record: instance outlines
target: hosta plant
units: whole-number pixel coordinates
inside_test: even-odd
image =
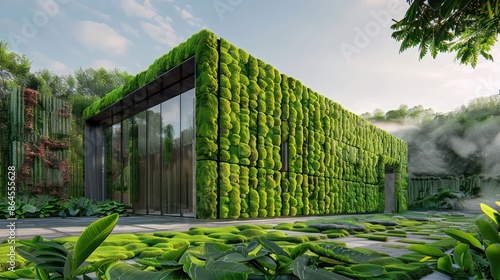
[[[488,205],[481,203],[481,209],[488,218],[488,220],[481,219],[475,220],[479,230],[479,236],[475,237],[471,234],[457,229],[449,229],[444,232],[459,242],[451,254],[446,254],[439,249],[428,245],[412,245],[407,248],[427,256],[421,261],[431,262],[436,270],[451,276],[454,279],[462,278],[467,279],[474,276],[474,279],[489,279],[500,280],[500,213]],[[500,202],[495,203],[500,207]]]

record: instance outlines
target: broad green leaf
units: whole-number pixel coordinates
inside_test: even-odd
[[[467,244],[472,248],[478,251],[483,251],[482,245],[481,242],[474,237],[470,234],[457,229],[449,229],[445,231],[446,234],[459,241]]]
[[[38,249],[34,251],[33,250],[32,254],[37,257],[47,256],[51,257],[55,259],[60,259],[64,262],[66,260],[67,256],[67,254],[65,254],[59,251],[60,250],[46,249]]]
[[[137,268],[126,263],[121,262],[117,262],[109,266],[106,271],[106,275],[107,279],[134,280],[138,279],[145,280],[173,279],[180,279],[178,280],[187,279],[191,279],[181,269],[172,271],[158,272],[143,271]]]
[[[487,205],[483,203],[480,203],[480,206],[483,212],[494,222],[498,225],[500,221],[498,220],[496,215],[494,214],[497,213],[498,215],[498,211]]]
[[[373,275],[369,274],[362,273],[351,270],[351,268],[346,266],[340,265],[336,265],[338,266],[335,266],[333,271],[348,277],[359,279],[373,278]]]
[[[499,206],[500,206],[500,201],[496,201],[495,203]]]
[[[270,271],[275,271],[277,268],[277,263],[270,257],[266,255],[254,259],[260,264],[260,265],[266,268],[272,270]]]
[[[60,274],[61,275],[63,275],[64,271],[64,266],[59,263],[53,263],[45,262],[35,266],[36,269],[43,270],[50,272],[56,272]]]
[[[187,244],[181,247],[176,250],[169,251],[164,253],[161,258],[162,259],[170,261],[177,261],[177,263],[185,252],[186,252],[189,247]]]
[[[154,267],[160,269],[165,269],[163,270],[175,268],[182,267],[182,264],[176,261],[158,259],[154,258],[144,258],[142,259],[136,260],[137,263],[145,265]]]
[[[73,277],[73,265],[72,267],[73,261],[73,252],[69,252],[65,263],[63,272],[64,278],[68,279],[72,279]]]
[[[457,264],[462,270],[466,271],[470,271],[472,269],[473,261],[471,253],[469,251],[469,247],[468,245],[464,243],[459,243],[455,248],[453,254],[454,260],[456,265]]]
[[[492,223],[489,222],[484,220],[476,220],[476,224],[477,224],[482,237],[485,240],[489,240],[491,244],[492,243],[500,243],[499,233]]]
[[[417,244],[412,244],[407,247],[407,249],[417,252],[426,256],[430,256],[432,257],[439,258],[445,256],[445,254],[439,249],[435,247],[429,245]]]
[[[49,276],[49,272],[46,271],[48,270],[38,269],[34,269],[34,274],[35,274],[37,279],[44,280],[49,280],[52,278]]]
[[[75,244],[73,252],[74,254],[73,270],[76,270],[94,251],[109,235],[112,231],[118,220],[119,215],[115,213],[109,216],[100,219],[94,222],[87,227],[80,236]]]
[[[262,247],[262,245],[255,240],[251,240],[246,249],[247,249],[248,254],[254,254],[258,252],[259,252]]]
[[[306,255],[302,255],[295,259],[291,265],[292,270],[294,275],[296,275],[301,280],[306,280],[315,279],[319,280],[322,279],[343,280],[347,280],[351,279],[336,273],[331,272],[324,269],[312,269],[309,265],[311,258]]]
[[[8,271],[0,272],[0,279],[18,279],[22,278],[27,279],[36,279],[36,277],[32,270],[29,268],[24,268],[22,269],[17,269],[14,271]]]
[[[222,279],[226,279],[243,280],[248,278],[249,274],[253,273],[253,270],[242,264],[222,261],[208,261],[205,268],[192,263],[189,269],[189,275],[194,279],[201,280]]]
[[[258,237],[255,239],[267,249],[276,254],[281,256],[290,257],[290,256],[287,252],[274,242],[267,239],[263,237]]]
[[[189,252],[185,252],[179,261],[183,266],[183,270],[185,273],[189,273],[190,266],[194,263],[195,264],[203,267],[205,264],[205,262],[199,259],[191,253]]]
[[[452,260],[450,255],[446,255],[438,259],[437,265],[437,269],[447,274],[452,274],[456,271],[453,268]]]
[[[232,253],[230,253],[219,258],[217,260],[229,262],[239,263],[248,261],[249,260],[255,258],[255,257],[249,259],[245,258],[242,254],[234,252]]]
[[[98,268],[101,268],[103,271],[107,265],[112,263],[116,262],[116,260],[110,259],[105,259],[88,265],[82,266],[80,266],[77,270],[72,273],[77,276],[82,275],[86,276],[84,275],[94,272],[96,272]]]
[[[486,250],[486,255],[490,264],[491,273],[494,279],[496,280],[500,280],[500,244],[496,243],[498,244],[491,244]]]
[[[371,277],[374,277],[379,276],[385,273],[385,270],[383,266],[372,264],[357,264],[349,267],[351,270],[358,273],[367,274],[371,275]]]
[[[324,256],[336,259],[345,263],[355,264],[356,263],[364,263],[379,257],[367,254],[345,247],[339,245],[329,244],[320,244],[319,247],[327,251],[319,252],[319,253]],[[315,250],[315,245],[309,248]]]
[[[42,263],[44,262],[32,254],[33,253],[27,250],[29,249],[23,246],[22,247],[16,248],[17,253],[18,253],[24,258],[29,261],[37,264]]]
[[[204,254],[203,254],[205,259],[212,257],[213,258],[218,258],[221,256],[226,252],[233,249],[233,247],[229,245],[221,243],[216,243],[208,242],[204,244],[203,250]]]
[[[293,260],[307,252],[309,249],[308,243],[304,243],[294,247],[290,252],[290,256],[292,260]]]

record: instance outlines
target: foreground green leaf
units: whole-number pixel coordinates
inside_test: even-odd
[[[192,279],[203,280],[222,279],[226,279],[243,280],[248,279],[248,276],[254,271],[249,268],[243,264],[230,262],[220,261],[207,261],[206,267],[202,267],[192,263],[189,268],[189,274]]]
[[[462,270],[467,272],[473,269],[473,259],[471,254],[469,251],[469,247],[466,243],[461,243],[456,246],[453,253],[453,257],[455,262],[460,268]]]
[[[73,272],[90,256],[109,235],[112,231],[118,221],[119,215],[115,213],[109,216],[100,219],[94,222],[87,227],[80,236],[75,244],[73,252],[74,253]]]
[[[429,245],[417,244],[413,244],[409,246],[408,245],[407,249],[417,252],[424,255],[429,256],[436,258],[439,258],[445,256],[445,254],[439,249],[435,247]]]
[[[117,263],[110,265],[106,271],[106,275],[107,279],[120,280],[134,280],[138,279],[145,280],[149,280],[172,279],[177,280],[190,279],[188,275],[186,275],[181,269],[171,271],[159,272],[142,271],[140,269],[126,263],[121,262],[117,262]]]
[[[470,234],[457,229],[449,229],[445,231],[446,234],[459,241],[467,244],[474,249],[478,251],[482,252],[483,250],[481,242],[474,237]]]
[[[293,261],[291,267],[294,275],[296,275],[301,280],[306,280],[315,279],[319,280],[321,279],[342,280],[347,280],[351,279],[336,273],[328,271],[324,269],[320,268],[314,268],[309,267],[311,259],[309,256],[303,255]]]
[[[438,259],[437,265],[437,269],[449,275],[456,273],[453,267],[453,263],[450,255],[446,255]]]
[[[492,223],[484,220],[477,220],[476,223],[477,224],[483,240],[487,240],[491,243],[500,243],[500,239],[498,230],[496,229]]]
[[[500,222],[498,219],[498,211],[487,205],[483,203],[480,203],[480,206],[483,212],[494,222],[495,222],[498,226]]]
[[[28,279],[36,279],[36,277],[31,268],[25,268],[21,269],[17,269],[14,271],[8,271],[0,272],[0,279],[21,279],[19,278]]]
[[[500,244],[496,243],[498,244],[493,244],[489,246],[486,250],[486,255],[490,264],[491,273],[493,278],[496,280],[500,280]]]

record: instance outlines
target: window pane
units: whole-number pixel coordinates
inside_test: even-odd
[[[182,133],[181,137],[182,141],[182,152],[181,185],[181,200],[182,214],[185,216],[195,216],[194,206],[195,202],[193,162],[194,162],[195,149],[194,140],[194,105],[195,91],[194,89],[181,94],[181,129]]]
[[[164,195],[163,212],[166,214],[180,214],[180,194],[179,190],[180,182],[180,143],[179,145],[180,137],[180,97],[178,96],[163,103],[161,110],[162,114],[163,140],[163,185]]]
[[[147,125],[146,120],[147,112],[143,111],[134,117],[136,123],[137,129],[137,138],[138,166],[138,183],[136,191],[134,194],[134,208],[136,213],[147,214],[147,148]]]
[[[160,104],[146,111],[148,112],[147,128],[148,130],[148,170],[148,182],[149,210],[148,214],[161,214],[161,180],[162,176],[161,171],[161,145],[162,139],[161,130],[162,126],[161,119]]]

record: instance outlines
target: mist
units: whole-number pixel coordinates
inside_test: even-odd
[[[402,139],[408,143],[409,151],[409,177],[430,176],[460,176],[481,175],[485,177],[500,177],[500,116],[491,116],[487,120],[476,123],[469,127],[462,125],[459,120],[451,119],[444,122],[437,120],[419,125],[401,122],[374,122],[375,125]]]

